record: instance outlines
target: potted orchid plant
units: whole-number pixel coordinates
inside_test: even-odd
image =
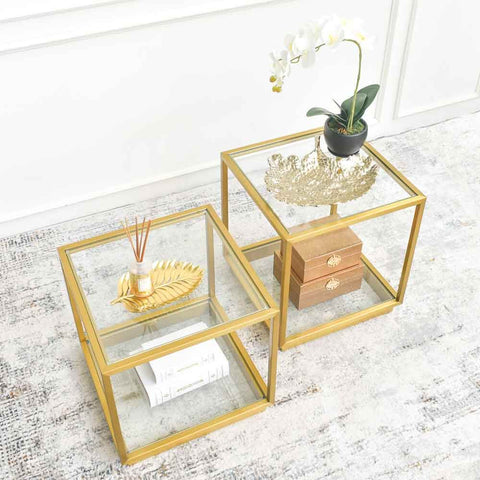
[[[362,45],[367,46],[371,41],[365,34],[360,20],[351,20],[341,19],[336,16],[330,16],[309,23],[302,27],[296,35],[287,35],[285,39],[285,49],[271,54],[272,64],[272,73],[270,80],[273,92],[281,92],[285,80],[291,70],[291,65],[300,63],[305,67],[310,67],[314,65],[317,52],[322,48],[335,48],[343,42],[353,44],[358,50],[358,70],[353,95],[345,100],[340,104],[335,102],[340,110],[337,114],[324,108],[315,107],[308,110],[306,116],[326,115],[327,119],[324,127],[324,135],[329,151],[339,157],[345,157],[357,153],[367,138],[368,126],[363,117],[366,110],[373,102],[379,89],[379,84],[373,84],[359,89],[362,63]]]

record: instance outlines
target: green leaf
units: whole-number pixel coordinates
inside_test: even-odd
[[[357,107],[356,109],[354,121],[359,120],[364,114],[366,110],[371,104],[374,100],[378,92],[380,85],[376,84],[372,84],[365,87],[361,89],[357,92],[357,98],[359,93],[363,93],[363,94],[367,95],[367,98],[363,105],[361,109],[357,113]]]
[[[314,107],[310,109],[309,109],[306,115],[309,117],[320,115],[325,115],[329,117],[333,118],[339,123],[344,126],[346,125],[345,120],[341,116],[321,107]]]
[[[364,93],[357,92],[356,100],[355,104],[354,121],[355,123],[355,119],[358,114],[358,113],[362,108],[368,96]],[[353,96],[343,102],[341,106],[343,110],[347,111],[347,118],[349,118],[353,107]]]
[[[359,92],[356,93],[363,93],[367,95],[368,99],[368,103],[367,107],[372,103],[376,96],[379,90],[380,86],[379,84],[371,84],[357,91]]]
[[[343,119],[340,117],[335,118],[331,117],[329,121],[329,125],[332,126],[334,125],[338,127],[343,127],[341,128],[347,129],[347,121]]]
[[[320,115],[335,116],[336,114],[325,109],[320,107],[313,107],[308,110],[306,116],[308,117]]]
[[[334,116],[329,117],[332,118],[339,124],[346,128],[348,121],[348,120],[338,115],[334,115]]]
[[[340,116],[347,121],[348,121],[348,117],[347,113],[336,100],[333,99],[334,103],[338,106],[341,111]]]

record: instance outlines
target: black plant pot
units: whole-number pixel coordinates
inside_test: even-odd
[[[330,128],[329,123],[330,119],[328,118],[325,123],[324,130],[324,135],[329,151],[336,156],[341,157],[347,157],[358,152],[366,140],[368,132],[368,125],[362,118],[360,121],[364,126],[364,130],[358,133],[350,135],[341,134]]]

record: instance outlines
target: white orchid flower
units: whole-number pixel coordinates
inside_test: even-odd
[[[321,41],[321,31],[323,26],[327,20],[327,17],[322,17],[322,18],[308,22],[304,27],[304,31],[309,31],[313,38],[313,40],[315,44],[315,46],[319,44]]]
[[[272,74],[276,76],[277,78],[281,78],[287,76],[290,72],[290,64],[288,56],[288,52],[285,50],[278,52],[271,52],[270,56],[272,60]]]
[[[288,53],[290,53],[291,56],[293,56],[293,43],[295,39],[295,36],[291,34],[287,34],[285,37],[284,41],[284,45]]]
[[[363,21],[359,19],[354,19],[350,20],[345,20],[343,21],[345,32],[345,38],[354,40],[359,43],[363,47],[367,49],[371,49],[375,40],[373,36],[366,34],[363,25]]]
[[[359,71],[355,91],[357,93],[361,69],[362,49],[367,48],[373,43],[373,37],[366,36],[361,20],[357,19],[352,20],[342,19],[335,15],[323,17],[310,21],[295,35],[287,34],[284,40],[285,51],[271,53],[271,69],[272,73],[270,80],[274,92],[281,92],[285,78],[289,75],[291,64],[301,63],[305,67],[311,67],[315,62],[317,51],[323,46],[334,48],[345,40],[358,43],[359,49]]]
[[[274,91],[280,92],[283,85],[284,78],[289,75],[290,71],[290,64],[289,55],[286,50],[283,50],[279,52],[272,52],[270,55],[272,62],[271,70],[272,74],[270,81],[275,84],[272,87]]]
[[[323,26],[321,34],[322,35],[322,39],[326,46],[334,48],[340,44],[344,40],[345,36],[345,30],[344,26],[339,18],[335,16],[329,18]]]
[[[322,39],[322,31],[323,27],[327,21],[328,21],[329,17],[324,16],[320,18],[312,21],[307,24],[310,29],[311,29],[313,34],[315,38],[315,42],[318,44],[321,43]]]
[[[292,46],[293,55],[297,56],[301,56],[301,60],[302,66],[307,67],[312,66],[315,62],[315,38],[312,32],[309,28],[302,28],[299,32],[295,37]]]

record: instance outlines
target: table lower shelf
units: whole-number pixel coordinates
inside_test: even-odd
[[[299,338],[304,334],[310,332],[312,337],[320,336],[323,326],[325,334],[356,322],[348,323],[349,318],[361,312],[367,312],[362,317],[358,316],[358,322],[373,316],[385,313],[391,310],[396,303],[396,292],[366,258],[362,256],[364,272],[360,288],[356,290],[301,310],[297,309],[293,303],[289,301],[286,330],[287,348],[294,345],[287,345],[291,340],[296,344],[303,343]],[[251,248],[247,247],[242,249],[258,275],[275,300],[280,305],[281,286],[273,273],[273,252],[281,247],[278,239],[273,239],[270,243],[264,242]],[[340,322],[336,325],[337,319],[348,319],[342,327]]]
[[[264,386],[259,384],[252,370],[252,364],[237,335],[233,333],[216,339],[229,363],[229,375],[157,406],[152,409],[134,368],[111,376],[114,397],[124,441],[128,452],[132,452],[176,434],[189,431],[190,436],[203,425],[203,429],[237,410],[248,411],[248,407],[265,400]],[[90,349],[85,350],[88,361],[91,354]],[[92,375],[98,378],[96,371],[91,369]],[[102,400],[103,394],[100,390],[99,394]],[[101,382],[96,386],[101,389]]]

